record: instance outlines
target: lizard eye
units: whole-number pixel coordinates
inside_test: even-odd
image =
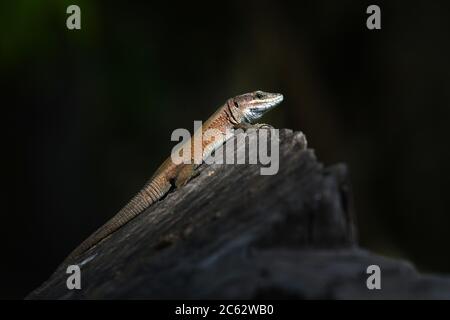
[[[261,99],[265,96],[261,93],[263,92],[258,92],[260,91],[256,92],[256,98]]]

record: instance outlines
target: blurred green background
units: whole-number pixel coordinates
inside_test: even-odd
[[[3,156],[5,173],[1,239],[4,250],[2,256],[0,298],[21,298],[44,281],[73,248],[121,208],[169,154],[172,147],[170,136],[173,129],[182,127],[192,130],[193,120],[205,119],[229,97],[257,89],[283,93],[286,99],[281,106],[268,114],[263,122],[303,131],[319,159],[327,165],[345,161],[350,168],[361,245],[381,254],[409,259],[422,271],[450,273],[450,214],[446,202],[450,179],[447,129],[450,117],[449,1],[297,1],[291,5],[262,1],[224,1],[208,5],[191,2],[158,4],[147,2],[42,1],[10,0],[0,3],[0,79],[4,128]],[[366,28],[366,7],[378,3],[382,13],[382,30],[371,31]],[[66,7],[75,3],[81,7],[81,30],[71,31],[66,28]]]

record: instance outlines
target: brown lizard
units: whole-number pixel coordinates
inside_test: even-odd
[[[189,164],[182,163],[178,164],[174,164],[170,156],[157,170],[144,186],[117,214],[85,240],[66,258],[65,263],[72,262],[79,256],[94,246],[117,230],[167,194],[172,187],[180,187],[187,183],[192,177],[197,164],[193,161]],[[203,160],[207,158],[212,152],[223,144],[230,137],[225,134],[231,129],[241,128],[260,127],[265,126],[262,124],[254,124],[257,119],[277,105],[283,100],[283,95],[275,93],[268,93],[261,91],[255,91],[255,92],[243,94],[227,100],[225,104],[218,109],[200,128],[202,136],[206,130],[212,129],[220,131],[223,135],[223,139],[212,139],[208,141],[202,140],[203,153],[201,155]],[[193,138],[184,143],[190,143],[193,147]],[[194,152],[192,152],[192,160],[194,160]]]

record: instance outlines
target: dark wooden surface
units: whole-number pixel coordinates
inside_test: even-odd
[[[280,170],[275,176],[261,176],[258,165],[201,165],[199,175],[182,188],[171,193],[85,255],[80,257],[82,290],[67,290],[65,266],[60,266],[46,282],[26,298],[37,299],[175,298],[327,298],[333,299],[372,298],[450,298],[450,277],[419,274],[408,262],[385,258],[360,248],[357,244],[350,184],[346,165],[340,164],[325,168],[318,162],[312,150],[306,148],[306,140],[302,133],[280,129]],[[381,267],[381,290],[368,290],[366,286],[366,268],[373,263]]]

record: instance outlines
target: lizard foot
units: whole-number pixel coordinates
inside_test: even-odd
[[[252,127],[256,129],[273,129],[274,127],[268,124],[264,123],[256,123],[258,124],[254,124]]]

